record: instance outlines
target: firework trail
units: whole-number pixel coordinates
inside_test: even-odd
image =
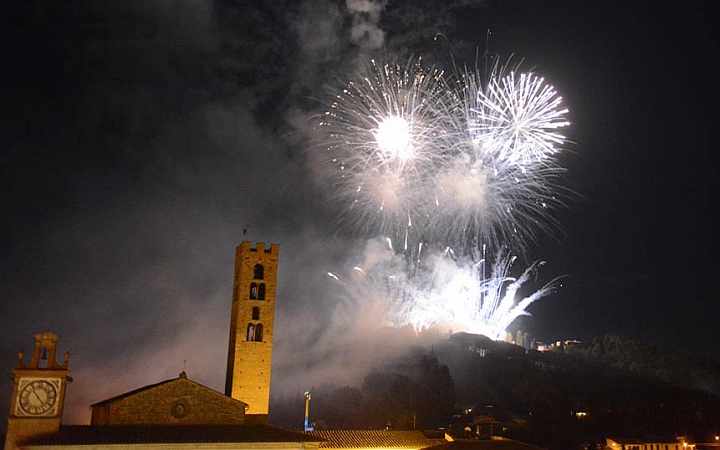
[[[387,324],[397,327],[412,326],[417,332],[434,327],[438,327],[484,335],[493,339],[503,339],[509,326],[520,316],[529,315],[527,309],[530,304],[554,291],[558,285],[558,278],[525,296],[519,295],[519,290],[533,277],[544,262],[536,262],[524,270],[518,278],[511,275],[516,258],[507,252],[499,252],[488,272],[486,258],[455,258],[452,253],[434,254],[427,258],[424,266],[411,278],[404,266],[404,260],[388,250],[384,257],[375,258],[371,266],[364,268],[356,266],[346,278],[332,273],[327,274],[341,285],[346,304],[365,304],[382,305]]]
[[[415,309],[411,322],[426,327],[439,324],[438,320],[446,321],[450,328],[483,335],[497,340],[505,337],[508,328],[518,317],[530,314],[526,311],[529,305],[551,293],[557,288],[559,279],[555,279],[526,296],[519,295],[519,291],[537,272],[544,265],[543,261],[535,262],[525,269],[519,277],[513,277],[511,273],[517,258],[504,251],[499,251],[490,272],[486,274],[487,263],[485,258],[476,261],[472,259],[454,260],[446,258],[438,259],[433,268],[433,288],[420,301],[434,306],[441,305],[442,315],[434,317],[425,313],[430,309],[422,306]]]

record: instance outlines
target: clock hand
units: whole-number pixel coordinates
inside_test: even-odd
[[[31,389],[31,392],[35,397],[38,401],[38,402],[42,404],[43,402],[43,401],[40,397],[34,390],[35,389]]]
[[[40,404],[44,403],[44,401],[36,391],[32,385],[30,385],[29,388],[30,391],[35,397]]]

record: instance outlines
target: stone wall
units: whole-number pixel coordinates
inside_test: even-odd
[[[248,242],[242,242],[236,250],[233,299],[226,385],[226,394],[249,405],[247,413],[263,417],[269,413],[269,404],[274,320],[277,284],[277,273],[279,253],[279,246],[273,244],[267,249],[263,243],[257,243],[254,247]],[[255,326],[261,323],[263,330],[261,341],[248,341],[247,330],[249,324]],[[265,299],[251,299],[250,287],[252,283],[265,285]],[[257,263],[264,267],[263,278],[255,278],[254,268]],[[252,308],[259,308],[259,319],[252,319]]]
[[[218,424],[244,424],[245,404],[185,378],[180,378],[166,382],[92,406],[92,415],[91,424],[96,425],[127,425],[150,424],[177,425]]]

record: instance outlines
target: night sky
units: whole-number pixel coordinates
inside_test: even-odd
[[[370,56],[422,54],[429,60],[448,63],[448,41],[459,61],[472,64],[478,47],[506,57],[514,53],[552,81],[571,109],[570,150],[561,159],[568,171],[563,183],[576,193],[557,215],[563,232],[539,239],[528,258],[548,260],[542,276],[568,275],[562,291],[533,305],[522,325],[539,339],[581,338],[614,332],[719,358],[716,222],[712,214],[719,189],[716,144],[718,92],[715,65],[719,47],[708,7],[689,1],[661,7],[657,2],[617,7],[610,2],[430,1],[295,0],[264,2],[177,0],[135,1],[19,2],[9,6],[3,55],[1,181],[0,369],[9,374],[19,350],[31,350],[31,333],[50,328],[61,336],[61,350],[70,349],[74,382],[65,416],[72,421],[86,421],[88,403],[175,375],[185,367],[194,379],[220,389],[223,384],[231,296],[234,246],[243,239],[272,241],[281,244],[281,272],[274,381],[297,391],[304,387],[288,375],[295,363],[310,364],[333,351],[337,301],[324,273],[348,262],[366,242],[337,229],[333,207],[324,201],[322,175],[307,152],[309,121],[328,85],[344,77]],[[0,410],[5,412],[10,388],[8,376],[0,380]]]

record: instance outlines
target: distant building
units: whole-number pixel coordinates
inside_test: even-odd
[[[543,448],[506,438],[498,437],[492,437],[494,438],[482,440],[456,440],[445,443],[435,447],[428,448],[427,450],[514,450],[544,450]]]
[[[605,448],[607,450],[694,450],[696,445],[683,439],[661,438],[657,438],[635,439],[629,438],[607,437]]]
[[[515,337],[514,344],[519,346],[523,348],[527,351],[532,349],[532,340],[527,332],[520,329],[516,331]]]
[[[535,341],[534,345],[534,349],[541,352],[552,351],[563,351],[569,348],[582,344],[582,341],[575,339],[567,339],[565,340],[558,340],[549,344],[547,344],[541,341]]]

